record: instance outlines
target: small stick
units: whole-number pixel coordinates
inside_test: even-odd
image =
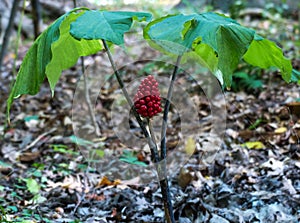
[[[81,69],[83,77],[84,83],[84,94],[85,98],[88,108],[90,118],[94,127],[96,136],[100,136],[101,134],[101,132],[96,120],[95,114],[93,108],[90,98],[89,90],[88,85],[87,75],[85,73],[84,57],[80,57],[81,61]],[[78,1],[74,0],[73,1],[74,8],[78,7],[77,6],[77,2]]]
[[[52,128],[52,129],[46,132],[45,132],[37,137],[37,138],[28,145],[23,149],[20,151],[23,152],[35,146],[41,139],[47,135],[52,133],[53,132],[57,130],[56,128]]]

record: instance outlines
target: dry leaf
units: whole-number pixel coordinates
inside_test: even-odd
[[[31,162],[38,158],[39,156],[40,158],[40,152],[38,151],[36,152],[25,152],[21,154],[20,153],[19,160],[22,162]]]
[[[180,187],[184,188],[192,181],[193,177],[189,170],[185,169],[186,168],[181,168],[178,178],[178,182],[179,186],[182,186]]]
[[[277,128],[274,132],[277,134],[281,134],[286,132],[287,130],[287,128],[285,127],[281,127]]]
[[[97,185],[97,187],[104,186],[113,186],[121,184],[121,180],[117,179],[118,180],[111,181],[105,176],[104,176]]]
[[[186,142],[185,148],[185,152],[189,155],[192,155],[194,152],[196,148],[196,144],[195,140],[191,137],[189,137]]]

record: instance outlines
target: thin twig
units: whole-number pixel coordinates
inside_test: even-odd
[[[105,49],[108,56],[109,60],[111,64],[115,75],[122,91],[129,105],[133,112],[133,114],[135,117],[143,133],[147,139],[150,148],[152,161],[155,163],[158,163],[159,161],[159,156],[157,146],[151,137],[141,118],[137,112],[134,106],[133,102],[130,97],[128,93],[120,76],[120,74],[116,66],[109,48],[106,41],[103,39],[102,38],[103,45]]]
[[[20,151],[23,152],[33,147],[43,138],[47,135],[52,133],[58,129],[55,128],[50,129],[49,131],[45,132],[37,137],[37,138],[28,145],[23,149]]]
[[[81,57],[81,65],[83,78],[84,84],[84,92],[85,98],[88,108],[90,118],[94,127],[96,136],[100,136],[101,134],[100,129],[97,123],[95,115],[92,104],[90,98],[89,90],[88,85],[87,74],[85,72],[84,59],[85,58]]]
[[[166,102],[164,108],[163,119],[161,133],[161,154],[160,159],[162,160],[166,159],[166,134],[168,118],[168,115],[170,107],[170,103],[172,95],[174,84],[178,70],[178,66],[179,66],[181,60],[181,56],[178,56],[173,72],[171,77],[171,81],[169,87]]]
[[[95,114],[93,108],[90,98],[89,90],[88,85],[87,75],[85,73],[84,57],[80,57],[81,61],[81,69],[83,77],[84,85],[84,94],[85,98],[88,108],[90,118],[94,127],[96,136],[100,136],[101,134],[101,132],[96,120]],[[77,6],[77,2],[78,1],[74,0],[73,1],[74,8],[78,7]]]
[[[84,201],[85,197],[86,194],[85,193],[87,185],[86,184],[86,176],[84,173],[84,184],[82,185],[82,189],[81,194],[76,193],[78,201],[77,202],[72,212],[73,216],[74,215],[81,204]],[[80,181],[80,179],[78,175],[77,174],[77,179],[79,183]]]

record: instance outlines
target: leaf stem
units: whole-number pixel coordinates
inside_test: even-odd
[[[88,78],[86,73],[85,72],[84,57],[81,57],[81,68],[83,77],[84,85],[84,94],[86,103],[88,107],[89,114],[92,124],[93,124],[96,136],[98,136],[98,138],[101,134],[100,129],[97,123],[95,113],[93,109],[92,103],[90,98],[90,94],[88,86]]]
[[[108,46],[107,45],[106,41],[102,39],[103,45],[106,51],[111,64],[118,82],[125,97],[130,107],[143,132],[148,141],[149,146],[150,148],[152,161],[156,164],[156,168],[158,176],[160,183],[161,190],[164,206],[165,216],[167,223],[175,223],[175,221],[171,199],[170,188],[169,190],[168,180],[166,174],[166,165],[165,160],[160,159],[157,147],[155,140],[154,134],[148,132],[145,126],[136,110],[132,101],[126,89],[115,64]],[[151,126],[150,124],[149,128],[151,132],[153,131]],[[176,70],[175,75],[177,72],[177,68]],[[178,62],[179,65],[180,58]],[[169,98],[171,98],[171,94],[170,96]]]
[[[147,122],[149,129],[150,134],[152,139],[153,139],[153,140],[156,145],[156,140],[153,127],[152,123],[150,118],[147,118]]]
[[[164,108],[163,120],[161,132],[161,152],[160,156],[161,166],[160,165],[161,171],[164,177],[160,181],[160,182],[165,210],[165,216],[168,223],[175,223],[175,220],[173,212],[173,207],[171,202],[171,198],[170,189],[168,183],[168,178],[166,174],[166,155],[167,151],[166,146],[166,131],[167,127],[168,115],[170,107],[170,102],[172,95],[174,84],[178,70],[179,65],[181,60],[181,56],[178,56],[177,59],[171,78],[171,80],[168,91],[166,102]]]
[[[166,155],[167,151],[166,146],[166,134],[168,118],[168,115],[170,107],[170,101],[171,99],[174,86],[174,84],[178,70],[179,65],[181,60],[181,56],[178,56],[177,59],[173,72],[171,77],[171,81],[169,87],[166,102],[164,108],[163,119],[161,133],[161,150],[160,159],[162,160],[166,159]]]
[[[165,212],[165,217],[168,223],[175,223],[175,221],[171,199],[170,189],[168,184],[168,180],[166,176],[166,167],[165,162],[162,166],[160,163],[160,158],[158,152],[157,146],[155,142],[155,138],[151,128],[151,123],[149,127],[150,131],[150,135],[140,116],[135,109],[134,105],[128,93],[120,76],[120,74],[114,61],[108,46],[107,45],[106,41],[102,39],[102,42],[108,56],[110,62],[114,71],[114,73],[118,81],[124,95],[131,109],[145,136],[147,138],[151,153],[151,157],[152,161],[156,164],[156,169],[159,179],[160,186],[163,199],[164,206]]]
[[[152,161],[157,164],[160,160],[159,161],[159,156],[157,146],[156,144],[149,133],[141,118],[137,112],[131,99],[127,91],[121,78],[121,76],[117,68],[109,48],[106,41],[102,38],[102,42],[107,54],[112,67],[115,75],[122,91],[129,105],[132,110],[135,117],[143,133],[147,139],[150,148]]]
[[[88,85],[87,75],[85,72],[84,57],[82,56],[80,57],[81,61],[81,71],[83,76],[84,86],[84,91],[85,99],[87,104],[90,117],[91,120],[94,127],[96,136],[100,136],[101,134],[100,129],[96,121],[95,113],[94,112],[90,98],[89,90]],[[77,2],[78,1],[74,0],[73,1],[74,8],[78,7],[77,6]]]

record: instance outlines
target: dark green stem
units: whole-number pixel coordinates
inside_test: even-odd
[[[161,150],[160,159],[161,163],[160,168],[160,172],[162,175],[160,182],[165,210],[165,214],[167,222],[170,223],[175,223],[175,220],[173,212],[173,207],[171,202],[171,198],[170,189],[168,183],[168,178],[166,172],[166,156],[167,152],[166,143],[166,135],[168,116],[169,111],[170,107],[170,101],[172,97],[172,95],[174,84],[178,70],[179,65],[181,60],[181,56],[178,56],[173,72],[171,77],[171,81],[169,87],[166,102],[164,108],[163,120],[161,134]],[[167,206],[167,211],[166,209]]]
[[[160,185],[162,193],[162,199],[164,204],[165,216],[167,223],[175,223],[174,213],[173,210],[173,206],[171,200],[172,200],[170,192],[170,190],[168,182],[168,178],[165,176],[166,177],[161,180],[160,181]]]
[[[161,132],[161,153],[160,157],[161,161],[166,159],[166,155],[167,151],[166,146],[166,134],[168,118],[168,115],[170,107],[170,101],[172,97],[173,87],[174,89],[174,84],[178,70],[178,66],[179,66],[181,60],[181,56],[178,56],[173,72],[171,77],[171,81],[169,87],[167,96],[164,108],[163,120]]]
[[[133,114],[135,117],[143,133],[147,139],[148,143],[150,148],[152,161],[155,163],[158,163],[159,161],[159,156],[157,146],[156,144],[151,137],[141,118],[137,112],[134,106],[133,102],[130,97],[127,91],[121,78],[121,76],[116,66],[112,56],[109,48],[106,41],[102,39],[102,41],[104,48],[105,49],[114,72],[115,75],[122,91],[130,107],[130,109],[132,109]]]
[[[173,207],[171,201],[171,197],[168,182],[166,175],[166,165],[163,159],[163,164],[161,164],[156,143],[155,142],[154,134],[150,135],[145,126],[135,108],[133,103],[126,89],[115,64],[108,46],[105,40],[101,40],[106,51],[111,64],[118,82],[125,97],[129,105],[132,110],[135,117],[148,141],[149,146],[150,148],[152,161],[156,164],[156,169],[157,171],[161,189],[164,206],[166,222],[171,223],[175,223],[175,220],[173,211]],[[149,128],[152,128],[150,124]],[[148,122],[149,125],[149,119]],[[149,130],[152,131],[152,129]]]

